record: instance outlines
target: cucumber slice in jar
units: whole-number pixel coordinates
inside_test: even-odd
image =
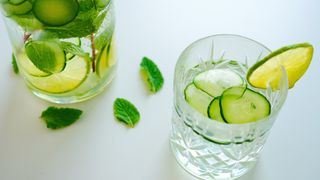
[[[210,103],[213,99],[211,96],[199,89],[192,83],[185,88],[184,92],[185,96],[185,100],[189,103],[189,105],[198,111],[205,116],[207,116],[207,110]]]
[[[21,4],[22,3],[28,0],[9,0],[9,3],[15,5]]]
[[[215,97],[213,101],[212,100],[208,108],[208,117],[214,120],[216,120],[220,122],[225,122],[221,114],[220,101],[220,97]]]
[[[268,116],[271,112],[271,107],[270,103],[265,96],[259,93],[245,87],[231,87],[223,92],[220,101],[221,114],[224,120],[229,123],[236,124],[241,124],[253,122],[257,121]]]
[[[210,95],[214,97],[221,96],[221,95],[224,90],[234,86],[239,86],[243,85],[244,81],[240,75],[233,71],[226,69],[212,69],[199,73],[194,79],[194,83],[196,87],[204,91]]]
[[[95,0],[96,8],[99,9],[103,9],[104,8],[109,4],[110,0]]]
[[[32,9],[32,4],[28,1],[24,1],[23,3],[16,5],[8,3],[6,3],[2,5],[3,7],[4,12],[5,16],[18,15],[23,15],[29,13]]]
[[[77,16],[79,9],[79,4],[77,0],[34,0],[33,6],[33,10],[34,14],[38,20],[45,24],[49,26],[61,26],[67,24],[73,20]]]

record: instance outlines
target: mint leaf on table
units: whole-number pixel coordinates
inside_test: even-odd
[[[12,54],[12,67],[15,74],[18,74],[19,73],[19,69],[17,63],[16,58],[14,54]]]
[[[140,118],[140,114],[136,107],[130,102],[128,100],[121,98],[117,98],[114,103],[114,107],[113,105],[114,110],[114,114],[116,118],[120,121],[124,123],[130,127],[133,127],[139,122]]]
[[[162,87],[164,83],[164,79],[161,72],[155,63],[150,59],[146,57],[144,57],[141,62],[140,67],[142,74],[143,78],[145,81],[151,92],[158,92]]]
[[[47,124],[47,128],[52,129],[58,129],[66,127],[72,124],[76,121],[78,120],[82,113],[82,111],[77,109],[67,108],[63,108],[49,107],[44,111],[42,112],[41,117],[46,123]]]

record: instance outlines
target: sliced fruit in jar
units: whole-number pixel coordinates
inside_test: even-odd
[[[47,73],[40,70],[33,64],[27,56],[25,52],[22,52],[18,54],[17,57],[20,67],[21,65],[22,70],[29,74],[29,75],[41,77],[48,76],[52,73]]]
[[[65,67],[66,63],[66,59],[65,54],[59,43],[52,41],[47,40],[45,41],[29,41],[25,46],[25,50],[28,57],[37,68],[42,71],[48,73],[57,73],[62,71]]]
[[[199,89],[192,83],[185,88],[184,92],[186,101],[190,104],[191,108],[192,107],[207,117],[207,113],[208,107],[210,103],[213,99],[213,97],[212,97],[203,91]]]
[[[33,11],[35,16],[43,23],[50,26],[61,26],[66,24],[70,22],[77,16],[79,9],[79,4],[77,0],[34,0],[33,5]]]
[[[194,81],[195,86],[200,89],[204,91],[210,95],[214,97],[220,96],[224,90],[233,86],[239,86],[243,84],[244,82],[240,75],[230,70],[226,69],[213,69],[202,72],[195,76]]]
[[[22,15],[26,14],[32,10],[32,4],[28,1],[26,0],[26,1],[20,4],[16,5],[8,3],[6,3],[2,5],[3,7],[4,12],[5,16],[18,15]]]
[[[250,68],[247,74],[248,81],[252,86],[260,88],[267,88],[269,82],[273,89],[278,89],[278,85],[282,74],[281,70],[281,66],[283,66],[287,73],[289,84],[289,88],[292,88],[297,81],[301,78],[308,68],[312,59],[313,53],[313,46],[307,43],[302,44],[298,44],[290,46],[284,47],[278,50],[273,52]]]
[[[106,45],[103,49],[99,56],[98,60],[97,61],[97,72],[100,77],[103,77],[108,71],[116,62],[115,52],[113,43],[109,43],[111,44]]]
[[[259,93],[245,87],[231,87],[223,92],[220,101],[221,114],[224,120],[229,123],[238,124],[242,124],[256,121],[268,116],[271,111],[271,106],[269,102],[266,97]]]
[[[221,114],[220,103],[220,97],[215,97],[214,100],[212,100],[208,107],[208,117],[214,120],[220,121],[221,122],[225,122]]]
[[[71,60],[67,62],[66,68],[62,72],[53,74],[47,77],[34,77],[32,76],[28,77],[29,82],[35,87],[40,90],[50,93],[63,93],[71,91],[75,89],[82,84],[82,83],[86,78],[89,71],[89,64],[87,59],[77,56]]]

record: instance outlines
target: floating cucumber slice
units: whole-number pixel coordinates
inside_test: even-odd
[[[221,114],[220,103],[220,97],[215,97],[213,101],[211,101],[210,105],[208,107],[208,114],[209,118],[222,122],[225,122]]]
[[[211,96],[199,89],[192,83],[185,88],[184,92],[186,101],[195,109],[207,117],[207,113],[208,107],[210,103],[213,99]]]
[[[194,83],[196,87],[206,92],[210,95],[214,97],[220,96],[224,90],[233,86],[239,86],[243,84],[244,82],[240,75],[230,70],[226,69],[212,69],[199,73],[194,79]]]
[[[98,60],[97,61],[97,72],[100,77],[102,77],[107,73],[111,66],[112,67],[116,62],[115,52],[114,45],[114,40],[112,40],[111,43],[107,44],[103,49],[99,56]]]
[[[9,3],[15,5],[21,4],[22,3],[26,1],[27,0],[9,0]]]
[[[221,114],[224,120],[229,123],[240,124],[248,123],[250,122],[254,122],[258,120],[268,116],[271,111],[271,106],[269,102],[266,97],[259,93],[245,87],[231,87],[223,92],[220,101]]]
[[[53,74],[47,77],[38,77],[30,76],[28,79],[30,83],[32,85],[40,90],[51,93],[63,93],[68,92],[73,90],[82,84],[82,83],[86,78],[89,71],[89,64],[88,60],[82,57],[78,56],[76,56],[76,57],[69,61],[67,63],[66,67],[62,72]]]
[[[50,26],[61,26],[66,24],[70,22],[77,16],[79,9],[79,4],[77,0],[35,0],[33,4],[33,11],[35,16],[43,23]]]
[[[40,70],[33,64],[27,56],[25,52],[24,52],[17,54],[17,59],[22,70],[23,70],[29,74],[29,75],[41,77],[48,76],[51,74],[49,73],[47,73]]]
[[[289,84],[289,88],[292,88],[297,81],[301,78],[308,68],[311,62],[313,55],[313,46],[307,43],[299,44],[287,46],[273,52],[263,59],[259,61],[248,70],[247,77],[248,81],[252,86],[266,89],[269,83],[274,89],[278,89],[278,85],[282,75],[281,68],[279,67],[283,66],[287,72]]]
[[[57,42],[53,41],[45,40],[47,41],[29,41],[25,46],[25,50],[28,57],[37,68],[42,71],[48,73],[56,73],[60,72],[65,68],[66,60],[65,53]]]
[[[6,3],[2,5],[3,7],[3,11],[4,9],[5,16],[18,15],[22,15],[26,14],[32,10],[32,5],[29,1],[25,1],[22,3],[17,5],[9,4],[11,3]]]

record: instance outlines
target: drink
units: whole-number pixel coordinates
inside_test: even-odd
[[[277,87],[268,86],[267,90],[253,87],[247,82],[246,75],[250,67],[262,58],[271,53],[266,47],[252,40],[240,36],[232,35],[218,35],[205,38],[195,42],[184,51],[176,64],[174,88],[175,94],[171,136],[171,146],[177,160],[181,166],[193,175],[202,179],[234,179],[246,173],[254,166],[258,159],[261,150],[265,142],[269,132],[286,98],[288,89],[288,82],[285,70],[282,70],[282,75]]]
[[[114,32],[114,15],[112,2],[109,0],[36,0],[32,1],[26,0],[1,0],[0,3],[2,12],[4,16],[10,38],[19,69],[26,83],[33,93],[39,97],[52,102],[59,103],[72,103],[82,101],[94,96],[103,90],[111,81],[115,74],[116,68],[116,64]]]

